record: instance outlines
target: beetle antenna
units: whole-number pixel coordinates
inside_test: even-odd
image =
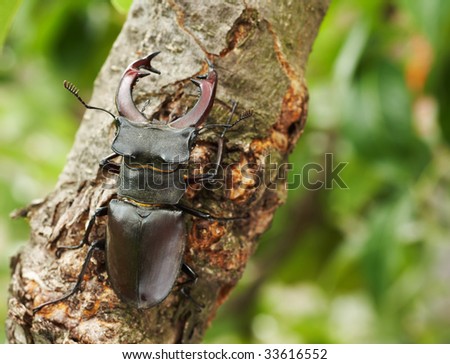
[[[116,116],[107,110],[105,109],[89,105],[79,96],[79,91],[77,87],[75,86],[70,82],[66,80],[65,79],[63,84],[66,89],[71,93],[88,109],[93,109],[103,111],[107,113],[115,119],[116,119]]]
[[[248,110],[244,111],[244,112],[240,114],[239,118],[233,125],[241,121],[253,116],[254,113],[253,110]]]
[[[234,122],[231,124],[227,124],[223,125],[224,127],[224,129],[221,135],[222,137],[225,135],[226,131],[232,128],[237,124],[246,119],[251,117],[253,115],[253,111],[251,110],[247,110],[240,114],[238,119]]]
[[[233,101],[232,104],[232,110],[230,115],[226,124],[223,125],[224,129],[221,135],[222,138],[225,134],[227,130],[232,128],[237,124],[244,120],[253,116],[253,110],[247,110],[243,112],[239,115],[239,117],[235,122],[231,123],[231,121],[237,107],[237,102]]]

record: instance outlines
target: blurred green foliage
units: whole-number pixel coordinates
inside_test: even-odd
[[[0,9],[2,10],[0,13],[0,48],[2,46],[12,22],[17,10],[21,4],[21,0],[0,0]]]
[[[444,343],[450,341],[450,285],[449,246],[450,226],[450,113],[449,70],[450,2],[444,0],[410,1],[402,0],[336,1],[331,5],[311,54],[307,74],[311,99],[306,130],[290,160],[294,167],[291,175],[301,173],[304,166],[311,162],[325,164],[325,153],[333,153],[333,164],[347,163],[340,176],[348,187],[311,190],[301,188],[290,191],[287,203],[277,213],[271,229],[265,235],[240,284],[219,312],[205,340],[211,343],[265,343],[288,342],[325,343]],[[5,298],[9,277],[8,260],[27,239],[27,222],[9,219],[10,212],[46,195],[52,189],[63,166],[83,110],[61,87],[61,79],[75,80],[87,100],[94,79],[123,23],[130,1],[112,0],[46,1],[29,0],[23,3],[16,16],[0,57],[0,108],[1,122],[0,145],[0,288]],[[0,304],[0,322],[6,315],[5,299]]]

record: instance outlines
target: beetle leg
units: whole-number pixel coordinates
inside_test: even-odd
[[[225,133],[230,129],[240,122],[248,118],[252,115],[252,112],[250,111],[245,112],[239,116],[238,120],[233,123],[231,121],[235,113],[238,104],[236,101],[232,101],[232,109],[227,121],[225,124],[210,124],[209,127],[222,127],[223,130],[219,138],[218,143],[216,159],[211,170],[206,173],[196,176],[188,177],[187,184],[198,183],[208,181],[213,181],[217,176],[219,171],[220,165],[222,161],[224,148],[224,141]],[[199,130],[199,132],[207,127],[208,125]]]
[[[179,344],[190,343],[194,335],[195,330],[200,322],[196,316],[191,309],[186,309],[184,305],[179,305],[177,311],[175,315],[175,322],[177,322],[178,330],[178,334],[175,343]]]
[[[120,164],[116,164],[116,163],[111,162],[109,163],[108,163],[104,166],[102,166],[102,170],[104,169],[107,173],[116,174],[120,174]]]
[[[115,158],[119,156],[119,154],[115,152],[113,153],[112,153],[106,157],[102,159],[99,163],[100,167],[103,167],[109,163],[110,163],[110,160]]]
[[[248,218],[248,216],[240,217],[220,217],[214,216],[209,213],[192,208],[181,204],[177,204],[176,207],[184,212],[196,217],[198,217],[206,220],[223,221],[223,222],[240,220]]]
[[[88,242],[89,235],[94,225],[96,218],[100,216],[105,216],[108,212],[108,206],[105,206],[98,208],[92,216],[89,221],[83,238],[79,244],[74,246],[61,246],[57,248],[55,255],[59,258],[64,250],[75,250],[81,248],[85,245],[88,245],[89,241]]]
[[[179,336],[176,341],[178,343],[189,343],[193,337],[195,329],[198,325],[198,320],[196,317],[197,315],[189,307],[186,311],[186,306],[182,305],[178,305],[178,311],[176,315],[176,320],[179,325]],[[180,291],[183,295],[193,303],[196,308],[196,312],[199,313],[206,307],[195,300],[190,294],[190,288],[192,287],[187,287],[187,285],[191,286],[197,282],[198,276],[195,272],[190,266],[183,262],[181,269],[188,277],[188,280],[182,283]]]
[[[214,166],[212,170],[205,173],[197,176],[189,177],[187,181],[188,184],[204,182],[205,181],[211,181],[215,179],[218,173],[221,162],[222,161],[224,145],[224,136],[227,129],[225,125],[229,125],[232,118],[235,112],[237,106],[237,102],[233,102],[231,112],[226,124],[222,127],[225,127],[222,133],[219,138],[217,151],[216,160],[213,165]]]
[[[68,298],[73,295],[80,290],[83,279],[90,261],[95,250],[104,250],[106,239],[101,239],[96,241],[90,246],[88,251],[84,262],[80,272],[78,276],[77,281],[74,287],[68,292],[61,297],[57,299],[50,301],[44,303],[32,309],[34,314],[43,308],[43,307],[60,302]]]
[[[102,159],[99,163],[99,165],[102,170],[104,169],[108,172],[116,174],[120,174],[120,164],[112,162],[109,161],[119,156],[119,154],[115,153],[113,153]]]
[[[188,279],[180,285],[181,287],[180,292],[187,298],[197,307],[197,311],[200,312],[204,307],[205,306],[201,304],[196,301],[190,294],[190,289],[193,285],[197,283],[198,277],[197,273],[189,266],[185,263],[182,263],[182,265],[181,269],[188,277]]]

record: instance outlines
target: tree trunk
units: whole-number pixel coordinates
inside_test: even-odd
[[[146,310],[134,309],[121,302],[108,284],[103,252],[94,255],[83,281],[82,290],[67,300],[46,307],[34,315],[31,309],[42,303],[59,297],[72,288],[86,255],[86,248],[65,252],[57,259],[54,252],[57,246],[76,245],[84,235],[86,221],[98,207],[107,204],[114,192],[112,181],[100,172],[97,161],[109,154],[115,128],[108,115],[90,110],[86,112],[73,147],[55,190],[41,202],[28,207],[21,215],[29,217],[31,229],[30,243],[11,260],[12,274],[7,325],[8,338],[11,343],[153,343],[200,342],[217,309],[240,279],[247,261],[255,249],[257,239],[269,226],[276,209],[286,198],[283,165],[305,126],[308,97],[303,76],[307,59],[329,0],[286,0],[282,1],[256,0],[218,2],[210,1],[195,2],[183,0],[154,1],[143,0],[134,2],[126,23],[96,81],[91,104],[113,111],[113,98],[122,72],[130,62],[157,50],[162,52],[152,64],[163,73],[160,77],[150,76],[140,82],[134,93],[136,102],[150,101],[145,114],[162,121],[184,113],[196,100],[195,89],[188,80],[207,70],[206,58],[213,62],[219,76],[216,100],[208,122],[224,122],[229,113],[231,99],[239,102],[238,111],[253,110],[255,114],[227,134],[225,158],[223,162],[225,183],[221,190],[189,189],[183,203],[218,216],[237,216],[250,215],[248,219],[229,222],[212,221],[186,216],[188,235],[184,259],[199,275],[198,283],[191,290],[192,297],[205,306],[201,311],[175,287],[169,297],[156,307]],[[215,159],[217,132],[209,131],[201,135],[190,159],[205,165]],[[91,233],[91,240],[105,236],[105,218],[100,218]]]

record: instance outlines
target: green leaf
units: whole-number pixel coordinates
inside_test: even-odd
[[[11,25],[13,19],[22,1],[23,0],[0,0],[0,8],[2,9],[0,12],[0,51],[3,46],[6,36]]]
[[[133,1],[131,0],[111,0],[111,2],[114,7],[119,13],[123,14],[127,14],[130,8]]]

